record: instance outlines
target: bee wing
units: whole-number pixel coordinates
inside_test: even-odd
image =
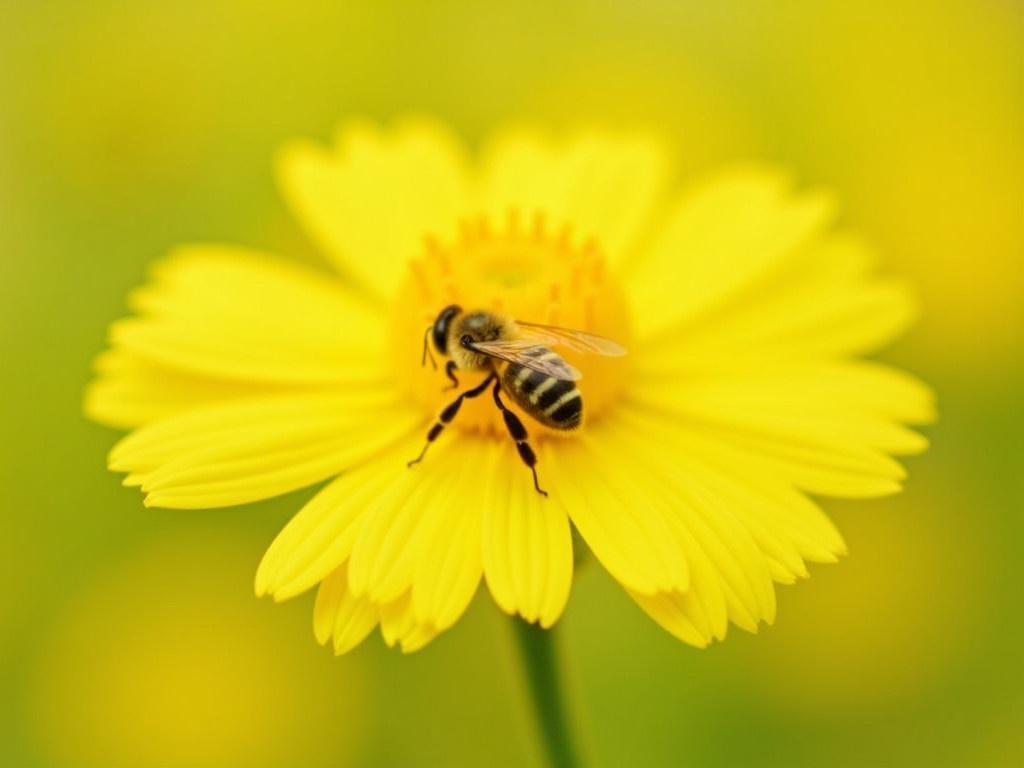
[[[551,345],[560,345],[578,352],[614,357],[624,356],[627,352],[625,348],[610,339],[577,330],[525,322],[516,320],[522,336]]]
[[[522,338],[474,342],[468,347],[476,352],[522,366],[559,380],[576,381],[582,378],[580,371],[536,341]]]

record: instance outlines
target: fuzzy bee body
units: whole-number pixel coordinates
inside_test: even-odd
[[[474,343],[483,342],[491,342],[514,337],[518,331],[514,320],[490,312],[476,311],[457,314],[452,317],[444,333],[444,343],[437,345],[437,335],[435,331],[435,346],[442,355],[447,355],[459,370],[472,371],[491,370],[496,359],[473,349],[462,340],[471,339]]]
[[[538,482],[536,468],[537,457],[529,443],[527,430],[517,415],[505,405],[501,397],[502,390],[527,414],[541,424],[555,430],[571,431],[581,426],[583,417],[583,400],[576,383],[582,374],[549,347],[558,344],[582,352],[611,356],[622,356],[626,351],[614,342],[582,331],[528,323],[483,310],[465,312],[455,304],[441,311],[424,336],[423,363],[427,360],[431,340],[438,354],[448,357],[445,372],[455,389],[459,386],[457,371],[487,371],[488,375],[481,383],[460,393],[442,412],[428,433],[423,451],[408,466],[420,463],[429,447],[458,413],[464,399],[480,397],[493,383],[492,395],[521,459],[532,472],[536,491],[546,496]]]
[[[528,344],[514,350],[514,357],[510,360],[499,358],[480,352],[474,348],[491,348],[487,345],[520,338],[521,331],[515,320],[484,310],[453,315],[446,330],[444,349],[459,370],[495,370],[503,389],[521,409],[544,426],[560,430],[571,430],[579,427],[582,421],[582,399],[579,389],[571,379],[563,379],[528,366],[532,364],[554,367],[560,374],[573,371],[560,355],[541,343]],[[468,344],[463,339],[472,339]]]

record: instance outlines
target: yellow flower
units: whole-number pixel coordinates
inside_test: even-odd
[[[85,408],[99,422],[135,430],[112,449],[109,465],[145,492],[146,505],[176,508],[218,507],[256,501],[331,479],[275,539],[257,571],[256,591],[282,601],[319,585],[313,619],[318,640],[347,652],[379,625],[386,641],[414,651],[459,620],[483,577],[501,609],[547,628],[559,619],[569,595],[573,572],[573,525],[598,560],[653,619],[684,642],[701,647],[725,636],[729,621],[751,632],[776,616],[774,585],[807,576],[806,562],[831,562],[844,553],[844,542],[812,496],[869,497],[898,492],[905,472],[892,456],[922,451],[927,442],[907,427],[933,418],[928,388],[900,371],[854,358],[882,347],[908,326],[914,307],[903,285],[875,276],[873,254],[857,238],[833,230],[834,202],[822,192],[797,193],[779,172],[759,167],[734,168],[668,197],[666,152],[652,139],[583,132],[559,142],[532,131],[507,131],[489,140],[475,161],[441,125],[412,121],[393,130],[348,124],[329,149],[301,141],[284,149],[279,166],[284,196],[342,277],[241,248],[209,245],[182,248],[157,266],[150,282],[130,299],[135,315],[114,324]],[[407,468],[446,401],[444,375],[420,364],[424,332],[442,307],[452,303],[597,333],[629,347],[624,359],[565,355],[580,371],[586,425],[567,437],[526,418],[547,498],[537,494],[490,396],[469,400],[420,465]],[[462,389],[483,377],[461,372]]]

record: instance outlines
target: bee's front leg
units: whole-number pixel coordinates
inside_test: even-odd
[[[464,400],[477,397],[483,393],[496,378],[496,374],[492,372],[479,385],[463,392],[443,409],[437,420],[428,432],[425,445],[417,458],[408,462],[407,466],[411,467],[422,461],[428,449],[441,433],[445,427],[453,421],[459,411]]]
[[[447,391],[459,388],[459,382],[455,374],[457,367],[455,361],[449,360],[446,365],[445,370],[445,374],[452,383],[451,386],[445,388],[441,391]]]

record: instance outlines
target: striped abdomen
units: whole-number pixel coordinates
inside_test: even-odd
[[[501,373],[502,388],[528,414],[542,424],[553,429],[571,430],[580,426],[582,419],[582,399],[578,389],[573,381],[560,380],[516,363],[507,363]],[[542,347],[530,356],[557,358],[558,354]]]

